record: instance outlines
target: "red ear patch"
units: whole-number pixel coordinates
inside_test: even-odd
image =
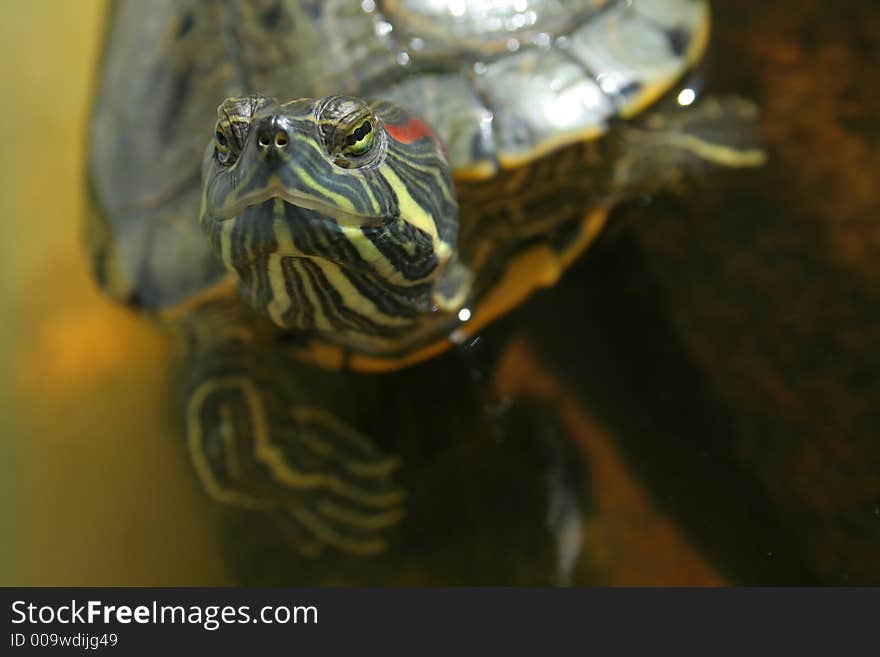
[[[427,124],[415,117],[411,117],[405,124],[399,125],[384,123],[385,130],[392,138],[401,143],[408,144],[423,138],[428,137],[434,140],[438,147],[444,159],[448,162],[449,158],[445,144],[441,142],[434,132],[429,128]]]
[[[424,122],[417,118],[411,117],[405,124],[397,125],[386,123],[384,127],[389,135],[398,142],[408,144],[425,137],[429,137],[436,140],[437,139],[434,133]]]

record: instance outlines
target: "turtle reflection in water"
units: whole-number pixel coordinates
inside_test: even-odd
[[[755,144],[755,108],[738,99],[703,99],[670,91],[700,59],[708,39],[708,6],[701,0],[535,0],[432,2],[426,0],[227,2],[116,2],[110,18],[91,130],[90,180],[95,208],[87,228],[96,277],[109,295],[161,318],[177,330],[186,347],[182,390],[186,444],[202,485],[218,501],[274,515],[297,550],[312,556],[330,550],[367,555],[385,549],[407,507],[404,489],[433,485],[437,496],[449,482],[432,470],[445,451],[429,428],[454,426],[449,417],[433,416],[425,396],[468,398],[475,389],[461,383],[456,348],[541,287],[552,284],[598,234],[612,205],[710,168],[756,166],[764,157]],[[422,373],[414,381],[442,382],[402,392],[391,383],[404,368]],[[409,404],[420,411],[405,436],[387,434]],[[526,481],[509,483],[537,497]],[[446,435],[450,446],[463,436]]]

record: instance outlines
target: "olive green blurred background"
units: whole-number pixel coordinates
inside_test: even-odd
[[[86,118],[103,18],[103,3],[90,0],[41,0],[0,3],[0,274],[0,442],[3,517],[0,526],[0,583],[29,585],[221,583],[228,579],[213,543],[216,539],[206,504],[180,455],[167,399],[173,354],[159,331],[100,297],[88,274],[79,246]]]

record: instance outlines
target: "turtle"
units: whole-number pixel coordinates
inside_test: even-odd
[[[753,167],[762,163],[755,105],[737,97],[701,98],[687,80],[703,58],[709,36],[709,6],[701,0],[159,0],[118,0],[111,4],[90,124],[86,245],[95,279],[107,295],[168,325],[182,344],[181,415],[187,450],[205,491],[222,503],[272,515],[302,554],[374,554],[388,547],[388,533],[406,512],[406,493],[395,481],[400,462],[357,424],[357,403],[341,384],[347,372],[366,375],[380,394],[387,373],[429,362],[479,335],[487,326],[557,279],[597,239],[614,205],[686,180],[707,169]]]

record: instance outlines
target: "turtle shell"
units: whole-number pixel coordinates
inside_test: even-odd
[[[96,274],[109,293],[160,311],[213,288],[227,276],[198,227],[201,157],[212,134],[216,108],[225,97],[258,92],[283,99],[339,93],[392,100],[425,119],[446,144],[457,179],[488,180],[502,170],[520,167],[564,146],[601,136],[612,119],[636,114],[667,90],[702,53],[708,30],[708,7],[704,0],[332,0],[220,2],[176,0],[118,0],[110,12],[91,130],[90,186],[96,210],[89,228]]]

